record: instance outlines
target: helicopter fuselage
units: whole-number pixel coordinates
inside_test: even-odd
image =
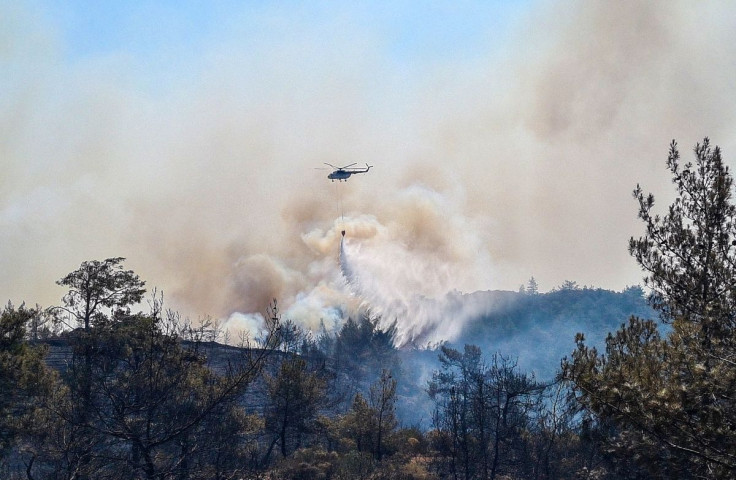
[[[372,166],[366,164],[366,169],[361,169],[351,168],[349,169],[344,167],[342,168],[338,168],[334,171],[328,175],[328,179],[335,181],[335,180],[342,181],[346,181],[352,174],[365,173],[369,171]]]
[[[350,172],[343,170],[337,170],[327,175],[328,179],[341,181],[346,180],[351,176],[352,172]]]

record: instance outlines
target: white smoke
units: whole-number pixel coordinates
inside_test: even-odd
[[[421,184],[412,184],[379,201],[379,211],[386,212],[381,218],[370,214],[360,214],[351,208],[346,215],[340,210],[330,229],[316,228],[301,234],[302,243],[311,253],[312,259],[299,270],[288,268],[281,259],[258,254],[239,260],[236,290],[249,293],[248,299],[258,298],[254,305],[276,300],[285,307],[281,314],[312,331],[339,328],[345,319],[367,309],[383,329],[396,324],[396,345],[426,345],[457,338],[465,322],[489,307],[461,300],[460,293],[488,288],[492,280],[492,264],[482,245],[482,230],[477,221],[463,214],[462,194],[447,195]],[[249,311],[249,304],[243,304],[245,313],[232,314],[224,325],[226,329],[240,330],[250,321],[258,332],[262,325]],[[369,184],[373,179],[367,177],[350,181]],[[331,190],[336,204],[342,194]]]
[[[229,316],[221,326],[224,336],[218,340],[233,344],[237,344],[242,340],[252,340],[264,337],[268,333],[268,329],[263,315],[259,313],[252,313],[248,314],[236,312]]]

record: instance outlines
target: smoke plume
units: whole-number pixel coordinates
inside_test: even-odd
[[[210,315],[255,330],[269,302],[276,297],[285,314],[311,328],[328,327],[364,302],[398,322],[402,342],[429,341],[452,335],[463,323],[451,308],[453,292],[517,287],[533,275],[545,291],[566,280],[616,289],[639,282],[640,273],[627,253],[627,239],[641,232],[631,191],[639,182],[665,205],[670,191],[664,165],[669,141],[677,138],[684,153],[707,134],[728,159],[736,157],[736,94],[731,85],[736,75],[735,6],[731,3],[569,1],[533,3],[500,33],[490,27],[473,41],[472,51],[447,45],[450,56],[398,55],[397,38],[366,9],[268,6],[229,12],[221,27],[191,46],[159,37],[142,51],[134,40],[118,48],[72,55],[63,28],[35,2],[0,3],[0,159],[0,293],[15,302],[57,304],[64,292],[53,283],[85,260],[119,256],[152,286],[163,288],[169,305],[190,316]],[[322,162],[338,165],[370,163],[376,168],[339,185],[327,181]],[[346,283],[337,260],[343,228],[351,281]]]

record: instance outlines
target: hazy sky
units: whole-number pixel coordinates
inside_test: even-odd
[[[619,290],[642,279],[626,248],[629,236],[642,234],[631,192],[638,182],[654,193],[663,209],[672,196],[664,162],[670,140],[678,139],[684,159],[705,135],[722,147],[727,161],[736,158],[736,37],[736,6],[731,2],[460,1],[456,2],[90,1],[0,1],[0,299],[56,305],[64,291],[53,283],[85,260],[120,256],[151,285],[163,289],[171,305],[189,316],[244,317],[262,311],[271,297],[312,326],[326,309],[346,301],[337,260],[339,229],[348,230],[346,247],[365,277],[378,285],[394,282],[403,295],[438,296],[449,290],[515,289],[533,275],[544,292],[567,280]],[[328,181],[321,163],[372,165],[376,168],[339,186]],[[337,196],[342,197],[345,220],[338,220]]]

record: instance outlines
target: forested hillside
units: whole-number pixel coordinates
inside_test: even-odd
[[[467,322],[459,338],[443,345],[461,350],[468,344],[477,346],[487,354],[501,354],[514,361],[520,370],[534,375],[540,381],[552,382],[559,372],[561,360],[575,349],[575,335],[583,331],[593,345],[603,346],[607,335],[615,331],[630,317],[653,318],[656,314],[648,304],[641,288],[637,286],[628,288],[621,292],[590,288],[579,288],[571,281],[566,286],[547,293],[532,292],[486,291],[459,296],[456,301],[472,305],[481,313]],[[402,419],[409,424],[430,425],[433,404],[425,394],[426,384],[433,371],[440,368],[440,346],[428,348],[405,348],[400,352],[403,368],[412,373],[401,393],[398,406]]]
[[[238,478],[270,471],[285,478],[351,478],[368,475],[386,478],[427,478],[457,470],[458,454],[467,460],[462,468],[471,478],[482,473],[469,459],[482,456],[484,476],[515,472],[524,476],[555,471],[556,455],[563,455],[557,435],[577,435],[571,423],[556,423],[571,412],[551,375],[544,383],[518,365],[519,352],[484,348],[512,341],[523,346],[542,324],[549,331],[562,322],[574,323],[590,313],[641,307],[641,292],[615,293],[589,289],[545,294],[479,292],[463,300],[487,302],[493,311],[471,323],[468,335],[485,342],[484,347],[446,344],[433,349],[396,349],[393,329],[382,330],[370,315],[347,319],[338,331],[315,334],[280,316],[276,302],[269,311],[269,334],[245,346],[218,345],[215,333],[205,325],[196,327],[164,308],[159,297],[152,296],[149,312],[132,313],[130,307],[144,297],[144,282],[131,271],[122,269],[122,258],[87,262],[58,282],[70,289],[61,306],[43,310],[8,304],[2,314],[3,339],[2,371],[5,384],[2,407],[3,473],[7,478]],[[455,406],[460,394],[463,404],[480,401],[491,415],[480,425],[496,443],[493,451],[479,450],[471,443],[453,446]],[[578,440],[563,446],[575,459],[573,470],[582,468],[593,459]],[[511,402],[504,411],[491,412],[501,397]],[[550,339],[549,352],[564,348],[564,342]],[[468,415],[465,436],[477,429]],[[608,319],[598,315],[589,323],[603,326]],[[495,394],[487,398],[482,389]]]
[[[559,288],[547,293],[513,292],[477,292],[468,296],[468,301],[483,302],[490,306],[488,313],[467,324],[459,339],[453,343],[460,346],[469,343],[478,345],[488,352],[499,352],[517,357],[522,368],[536,373],[539,378],[549,379],[553,377],[561,359],[575,348],[575,335],[583,331],[594,345],[602,345],[608,333],[614,331],[632,315],[644,318],[654,318],[656,314],[647,303],[643,291],[638,287],[630,287],[621,292],[586,287],[581,289],[571,281],[566,288]]]
[[[732,202],[732,177],[708,139],[696,147],[696,163],[681,165],[674,142],[667,162],[679,195],[664,217],[653,213],[654,198],[636,190],[646,234],[630,241],[630,252],[647,274],[643,281],[651,293],[648,308],[638,286],[617,292],[577,287],[573,281],[542,295],[534,283],[518,292],[478,292],[455,299],[487,306],[453,344],[445,343],[433,349],[395,348],[396,331],[368,313],[345,319],[336,331],[311,332],[280,314],[276,300],[268,309],[266,334],[236,346],[216,344],[217,334],[206,325],[194,325],[168,309],[154,290],[144,303],[145,283],[118,258],[86,262],[56,283],[68,290],[60,305],[44,309],[8,303],[0,314],[0,477],[12,479],[228,479],[251,478],[296,479],[400,479],[733,478],[736,406],[733,396],[736,386],[736,208]],[[148,310],[134,313],[134,306],[148,304]]]

